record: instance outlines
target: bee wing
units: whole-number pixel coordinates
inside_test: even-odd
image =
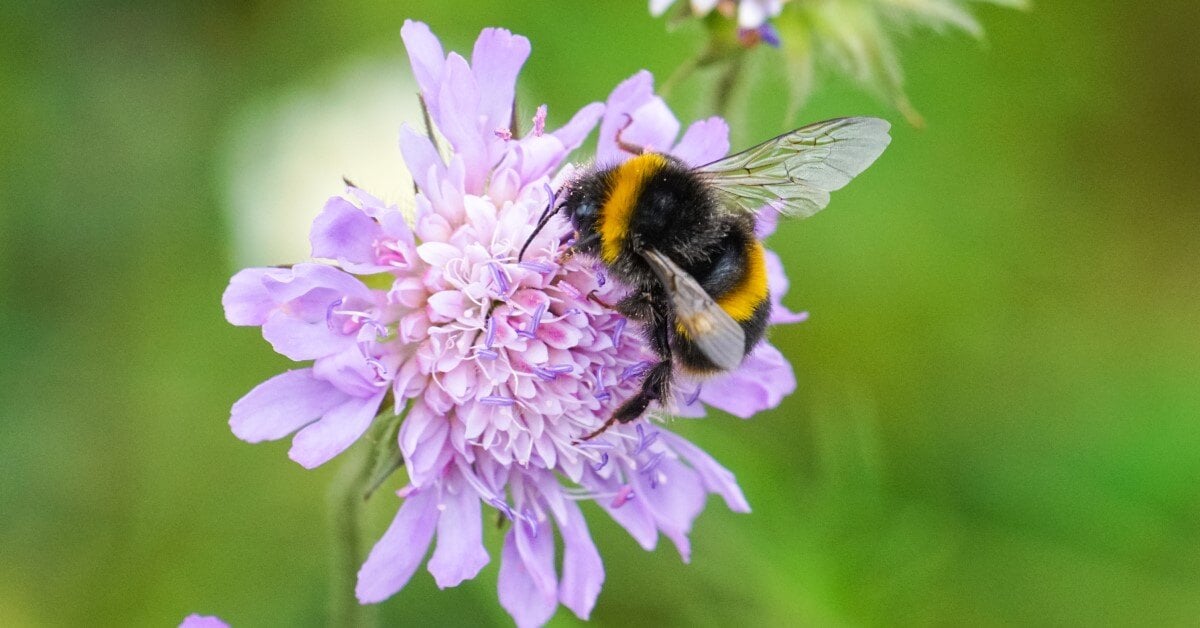
[[[815,123],[782,135],[744,151],[694,169],[706,177],[727,207],[754,214],[766,205],[786,215],[802,217],[811,216],[828,205],[830,192],[841,188],[875,161],[891,141],[888,121],[868,116],[836,119]]]
[[[645,249],[642,254],[657,276],[672,301],[676,321],[683,326],[688,338],[696,344],[710,361],[720,369],[731,370],[740,365],[745,355],[745,340],[742,328],[713,299],[698,283],[694,278],[664,254],[654,249]]]

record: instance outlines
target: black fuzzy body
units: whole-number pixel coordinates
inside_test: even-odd
[[[666,255],[694,278],[715,301],[737,289],[746,278],[748,253],[756,244],[753,215],[726,211],[720,206],[703,178],[676,158],[651,154],[632,158],[631,162],[642,159],[635,171],[628,164],[584,173],[571,183],[562,208],[576,229],[576,251],[599,258],[612,276],[632,287],[631,293],[615,307],[626,316],[643,324],[645,338],[662,360],[646,375],[642,392],[617,409],[614,419],[624,422],[638,418],[651,401],[664,399],[668,392],[673,359],[682,368],[695,373],[711,373],[719,370],[688,338],[677,331],[672,304],[657,276],[639,252],[651,247]],[[749,353],[764,335],[770,311],[769,297],[754,306],[753,315],[737,321],[744,331],[745,353]],[[622,226],[618,243],[609,238],[618,224]],[[627,205],[613,201],[622,198],[633,200]],[[619,251],[611,255],[614,244]],[[610,252],[606,259],[605,246]]]

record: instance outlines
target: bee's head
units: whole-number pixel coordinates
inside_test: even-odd
[[[568,188],[562,202],[561,210],[571,222],[577,234],[577,247],[586,253],[598,246],[598,238],[593,237],[596,233],[599,212],[604,202],[607,189],[603,177],[595,173],[587,173],[576,179]]]
[[[580,250],[589,251],[597,247],[599,238],[595,234],[599,210],[603,203],[606,190],[603,177],[594,173],[586,173],[566,185],[558,197],[550,191],[547,206],[540,217],[533,231],[522,247],[517,259],[521,259],[533,239],[554,215],[561,213],[565,214],[577,233],[577,246]]]

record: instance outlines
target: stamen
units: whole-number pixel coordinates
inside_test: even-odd
[[[496,328],[495,327],[495,317],[489,316],[487,320],[487,325],[485,339],[485,345],[488,349],[492,348],[495,337]]]
[[[616,495],[611,503],[611,507],[615,508],[619,508],[621,507],[630,500],[635,498],[635,493],[630,485],[626,484],[626,485],[621,486]]]
[[[498,497],[493,496],[486,499],[488,503],[500,511],[511,521],[515,519],[515,513],[508,503]]]
[[[584,295],[579,289],[569,282],[563,281],[556,284],[561,290],[569,294],[573,298],[577,300],[582,299]]]
[[[544,134],[547,115],[547,106],[544,104],[538,107],[533,118],[533,125],[532,134],[539,137]]]
[[[373,369],[375,375],[378,380],[385,380],[388,374],[387,370],[383,363],[376,359],[368,357],[365,362]]]
[[[329,304],[326,313],[326,321],[329,331],[336,333],[333,321],[333,317],[335,313],[336,308],[340,307],[344,302],[344,298],[339,298]]]
[[[598,472],[605,466],[606,466],[610,459],[609,453],[602,453],[600,463],[592,465],[593,470]]]
[[[526,509],[521,513],[520,518],[527,527],[531,536],[536,538],[538,533],[538,523],[536,518],[529,509]]]
[[[486,349],[476,349],[475,355],[483,359],[494,360],[498,358],[499,356],[498,352],[494,350],[484,348]]]
[[[514,399],[498,395],[491,395],[479,399],[478,401],[482,404],[486,405],[507,407],[512,406],[516,403]]]
[[[574,366],[564,364],[562,365],[554,365],[546,367],[533,367],[533,373],[543,380],[550,381],[556,379],[558,375],[570,373],[574,370]]]
[[[525,330],[519,331],[516,333],[519,335],[531,339],[535,337],[542,318],[546,310],[546,305],[541,303],[534,312],[530,323]]]
[[[512,139],[513,135],[510,129],[504,128],[498,128],[494,130],[495,136],[503,140],[507,141]]]
[[[684,401],[685,405],[694,405],[698,399],[701,393],[702,389],[702,384],[697,384],[695,391],[686,397]]]
[[[518,264],[519,267],[541,274],[546,274],[554,271],[556,267],[547,263],[531,261],[523,261]]]
[[[665,453],[660,451],[653,456],[642,468],[640,472],[644,474],[649,474],[653,472],[661,462]]]
[[[500,267],[499,263],[493,262],[488,262],[489,269],[491,270],[492,277],[497,286],[498,291],[501,296],[507,295],[510,285],[507,277]]]
[[[604,450],[613,449],[614,445],[608,442],[595,440],[591,440],[589,441],[582,441],[575,443],[574,447],[581,449],[591,449]]]
[[[623,332],[627,324],[627,319],[622,317],[617,322],[613,331],[612,341],[615,348],[619,348]]]
[[[602,402],[608,401],[612,396],[606,389],[602,389],[594,395],[594,398]]]
[[[619,380],[622,384],[632,378],[641,376],[649,369],[650,363],[646,361],[642,361],[625,368],[620,376]]]
[[[657,430],[647,435],[642,423],[636,425],[639,441],[638,445],[633,453],[635,455],[639,454],[647,449],[659,437],[659,433]]]

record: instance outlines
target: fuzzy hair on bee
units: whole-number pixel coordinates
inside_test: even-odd
[[[580,440],[591,439],[616,422],[630,422],[641,416],[653,402],[667,399],[675,368],[700,376],[736,369],[764,336],[771,308],[764,249],[754,234],[758,211],[768,211],[806,218],[828,205],[830,191],[839,189],[873,162],[890,142],[888,122],[874,118],[842,118],[806,126],[712,163],[694,168],[674,157],[623,143],[618,133],[618,145],[634,156],[615,166],[583,169],[566,187],[566,194],[548,207],[525,246],[555,213],[565,213],[576,233],[571,252],[596,258],[612,276],[630,287],[630,293],[613,307],[630,319],[640,323],[645,340],[660,360],[644,374],[641,389],[617,408],[603,426]]]

